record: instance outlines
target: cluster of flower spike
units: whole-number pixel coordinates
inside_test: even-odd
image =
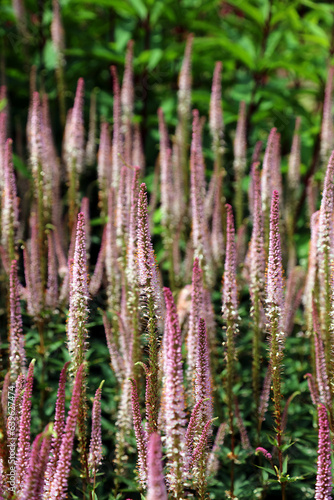
[[[320,212],[311,213],[311,239],[306,281],[297,261],[293,238],[293,213],[298,204],[301,160],[300,121],[297,117],[287,176],[289,185],[284,193],[280,165],[280,133],[274,128],[270,131],[261,166],[261,144],[257,143],[252,158],[249,204],[250,219],[245,219],[246,197],[241,180],[247,169],[247,110],[244,101],[240,105],[234,144],[235,207],[225,203],[224,124],[222,107],[221,62],[216,64],[213,75],[209,127],[212,138],[214,168],[208,186],[202,136],[204,121],[197,109],[191,113],[191,54],[193,37],[189,35],[180,75],[175,139],[171,141],[162,108],[158,110],[160,142],[160,174],[154,178],[154,187],[160,185],[160,194],[152,193],[150,204],[145,183],[140,183],[145,169],[139,126],[134,124],[133,41],[128,44],[122,86],[116,68],[112,66],[113,118],[112,137],[107,122],[101,121],[99,146],[96,152],[97,118],[96,94],[91,97],[88,140],[85,144],[84,114],[85,80],[79,79],[73,105],[64,119],[63,158],[58,158],[53,138],[46,94],[37,90],[35,69],[31,73],[31,95],[27,127],[27,140],[33,192],[30,214],[19,217],[19,201],[12,157],[13,142],[8,136],[8,105],[0,108],[0,132],[1,258],[8,285],[8,371],[4,381],[0,412],[0,500],[15,491],[18,499],[66,499],[78,423],[80,473],[86,490],[94,493],[102,457],[101,408],[102,382],[95,394],[92,407],[91,437],[88,445],[88,304],[105,284],[107,296],[103,320],[111,364],[120,390],[116,421],[115,454],[116,483],[128,474],[132,445],[131,433],[135,435],[138,453],[137,470],[139,489],[150,499],[187,498],[187,488],[195,490],[198,499],[206,499],[209,478],[219,470],[223,442],[231,473],[230,498],[234,498],[234,476],[239,454],[261,453],[270,463],[283,491],[289,478],[284,468],[284,438],[290,395],[282,412],[283,356],[287,337],[293,332],[295,313],[303,299],[306,330],[312,345],[314,368],[307,376],[313,403],[318,406],[319,434],[316,498],[331,498],[330,430],[333,426],[333,375],[334,288],[331,268],[333,256],[334,152],[330,158],[325,177]],[[39,333],[41,362],[44,371],[48,354],[44,339],[55,313],[68,307],[67,346],[69,358],[60,375],[54,420],[31,441],[30,432],[34,361],[28,367],[20,300]],[[238,355],[239,308],[238,293],[245,283],[248,287],[251,305],[253,418],[252,426],[258,430],[257,441],[253,443],[243,419],[244,396],[235,393],[241,376]],[[97,164],[99,210],[105,225],[101,233],[101,246],[91,278],[89,198],[80,199],[79,182],[86,165]],[[59,1],[53,0],[52,38],[57,54],[57,76],[60,101],[63,87],[64,45]],[[331,147],[331,111],[333,67],[330,71],[325,96],[321,151],[323,162]],[[163,232],[162,269],[160,273],[153,247],[151,214],[160,202]],[[276,440],[272,454],[260,445],[262,428],[272,395]],[[218,336],[211,297],[220,278],[223,282],[221,298],[224,329]],[[72,392],[71,405],[65,420],[66,371],[71,374]],[[65,202],[68,210],[62,213],[61,162],[66,168],[67,193]],[[222,417],[212,449],[209,444],[214,433],[213,420],[218,407]],[[6,447],[12,437],[15,441],[13,465]],[[282,222],[287,229],[287,252],[281,244]],[[217,390],[212,373],[219,374],[222,390]],[[165,270],[169,275],[169,288],[161,286]],[[284,287],[283,262],[289,274]],[[6,88],[0,88],[0,101],[5,100]],[[311,193],[308,202],[310,208],[316,206]],[[7,416],[8,400],[14,411]],[[247,253],[246,237],[252,232]],[[268,340],[268,353],[264,352],[264,340]],[[222,360],[217,360],[216,352],[222,352]],[[28,240],[18,244],[27,233]]]

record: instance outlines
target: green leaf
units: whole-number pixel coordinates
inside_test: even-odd
[[[147,16],[147,9],[145,5],[142,0],[128,0],[137,14],[138,14],[141,19],[145,19]]]

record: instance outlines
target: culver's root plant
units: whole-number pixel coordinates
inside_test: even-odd
[[[268,58],[288,35],[273,41],[271,36],[279,19],[276,2],[268,2],[268,10],[229,2],[215,3],[216,16],[235,20],[230,41],[218,47],[232,47],[238,63],[204,60],[203,50],[211,51],[215,33],[205,38],[178,26],[166,57],[178,61],[180,72],[173,96],[165,100],[163,78],[148,88],[162,57],[151,20],[174,15],[173,2],[120,2],[107,8],[122,10],[123,25],[135,8],[138,37],[145,31],[145,44],[135,43],[122,30],[100,50],[93,44],[88,51],[93,62],[104,54],[104,72],[78,75],[69,62],[78,54],[65,44],[63,16],[74,3],[55,0],[34,16],[22,1],[13,1],[13,13],[26,55],[35,53],[29,89],[16,95],[14,70],[8,70],[8,84],[0,87],[0,392],[0,500],[62,500],[76,498],[95,500],[285,499],[332,498],[332,462],[334,375],[333,355],[334,307],[333,255],[334,155],[332,104],[334,66],[326,68],[327,79],[313,107],[315,81],[304,64],[311,104],[301,101],[282,127],[277,118],[278,99],[303,87],[303,79],[288,81],[289,64],[266,67],[251,63],[245,40],[241,49],[234,37],[239,23],[257,22],[256,33],[261,29],[261,54]],[[35,52],[30,36],[35,30],[42,42],[50,20],[50,39]],[[81,5],[84,23],[98,23],[100,14]],[[311,19],[288,5],[286,23],[291,18]],[[210,8],[192,26],[204,31]],[[286,79],[283,93],[274,90],[278,78]],[[27,108],[27,117],[17,113],[16,99]],[[245,88],[247,62],[254,78]],[[180,36],[183,41],[184,59],[177,58]],[[159,103],[146,101],[150,92],[159,94]],[[327,4],[321,4],[319,22],[327,15]],[[313,12],[314,7],[303,2],[300,11]],[[96,89],[107,74],[109,87]],[[237,83],[229,82],[232,65]],[[37,57],[47,58],[42,69]],[[313,41],[324,31],[317,27]],[[203,66],[203,78],[198,78],[198,68]],[[317,113],[317,125],[309,120]],[[120,59],[124,47],[124,70]]]

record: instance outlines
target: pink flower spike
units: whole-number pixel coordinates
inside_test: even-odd
[[[146,295],[153,297],[156,313],[161,315],[162,309],[160,281],[158,275],[157,266],[149,229],[148,214],[148,208],[146,186],[143,182],[140,187],[138,202],[138,218],[137,241],[137,256],[138,264],[139,282],[142,287],[144,287]]]
[[[213,409],[212,382],[210,367],[210,361],[208,341],[206,326],[204,319],[199,320],[197,347],[197,356],[194,386],[195,394],[195,402],[203,401],[203,405],[201,406],[199,419],[196,432],[201,432],[205,422],[212,419]]]
[[[22,401],[22,406],[19,427],[18,443],[16,463],[16,481],[19,486],[18,491],[21,491],[24,483],[23,480],[28,469],[30,454],[30,433],[31,411],[31,401],[33,382],[33,376],[35,360],[32,360],[29,366],[28,372],[27,374],[25,390]]]
[[[52,437],[51,444],[51,449],[52,453],[50,454],[45,473],[44,489],[43,492],[45,498],[50,491],[50,486],[57,464],[65,426],[65,389],[67,369],[70,363],[71,362],[66,362],[60,374],[58,390],[57,394],[55,414]]]
[[[265,456],[265,458],[271,462],[272,462],[272,456],[266,449],[262,447],[257,447],[255,451],[256,454],[261,453]]]
[[[89,452],[88,463],[92,480],[94,480],[99,467],[102,462],[102,446],[101,423],[101,397],[102,387],[105,381],[102,381],[99,387],[96,392],[93,403],[92,416],[92,424],[91,439],[90,443]]]
[[[324,164],[328,161],[328,157],[333,149],[333,120],[332,109],[333,99],[332,95],[333,91],[334,66],[330,66],[328,70],[328,76],[327,78],[325,92],[323,108],[323,115],[321,128],[320,149],[320,153],[321,159]]]
[[[121,165],[121,160],[119,156],[123,150],[121,128],[121,112],[120,91],[117,70],[115,66],[111,66],[111,72],[113,80],[113,92],[114,96],[113,109],[113,126],[112,149],[112,186],[117,190],[118,188],[120,175]]]
[[[289,158],[288,169],[288,184],[290,189],[297,190],[299,187],[300,180],[301,150],[301,141],[300,130],[301,118],[297,117],[295,122],[295,126],[291,150]]]
[[[139,400],[136,383],[134,379],[131,379],[131,395],[132,403],[133,425],[135,433],[137,445],[138,455],[139,480],[144,488],[147,480],[147,438],[146,433],[143,428],[141,415],[140,412],[140,407]]]
[[[54,237],[54,233],[48,233],[48,278],[46,294],[46,302],[47,306],[53,310],[56,308],[58,300],[58,273],[56,255]]]
[[[303,376],[307,379],[307,380],[310,393],[312,402],[314,405],[318,405],[320,403],[319,400],[319,395],[318,395],[316,386],[314,380],[313,375],[310,373],[308,373]]]
[[[203,274],[199,264],[199,259],[195,257],[193,266],[191,300],[191,305],[187,341],[187,377],[192,390],[193,389],[194,375],[196,363],[197,353],[198,326],[200,317],[203,316],[204,311],[203,292]]]
[[[10,350],[10,370],[12,383],[15,381],[20,373],[26,375],[26,359],[24,347],[24,340],[22,319],[21,312],[19,290],[19,284],[17,274],[17,263],[14,259],[11,264],[10,279],[10,321],[9,328]]]
[[[219,60],[217,63],[216,61],[213,77],[210,102],[209,122],[210,130],[213,142],[213,148],[216,153],[222,154],[224,150],[224,125],[223,121],[222,100],[221,76],[222,70],[222,64]]]
[[[163,469],[162,455],[161,448],[161,440],[158,433],[151,434],[148,446],[148,483],[147,500],[167,500],[167,493],[165,484],[164,480]]]
[[[70,471],[72,451],[75,432],[81,397],[84,372],[84,366],[82,363],[77,371],[74,383],[70,409],[67,417],[65,430],[63,435],[56,469],[51,481],[48,499],[51,500],[65,500],[67,491],[67,484]]]
[[[276,128],[272,128],[269,135],[264,156],[263,163],[262,173],[261,178],[261,187],[262,205],[262,209],[266,218],[270,208],[270,202],[272,194],[273,187],[272,182],[272,173],[274,168],[275,158],[274,159],[276,140],[276,135],[277,131]]]
[[[84,161],[84,121],[83,117],[84,97],[84,82],[83,78],[79,78],[77,86],[73,109],[71,117],[70,130],[70,134],[67,155],[68,153],[68,164],[67,166],[69,170],[74,168],[78,174],[82,173]]]
[[[70,284],[70,298],[68,322],[67,326],[68,348],[71,358],[71,372],[75,375],[78,368],[84,360],[84,356],[87,348],[87,343],[88,333],[86,323],[88,315],[88,300],[89,298],[88,285],[86,247],[85,219],[83,213],[79,213],[76,231],[76,237],[73,268]]]
[[[204,278],[206,283],[212,283],[212,259],[211,250],[209,244],[209,235],[206,218],[204,212],[204,201],[206,192],[205,185],[205,168],[202,147],[201,130],[198,110],[193,110],[193,125],[190,160],[191,199],[192,217],[192,238],[195,257],[199,257],[199,262],[204,272]]]
[[[318,386],[319,392],[319,397],[320,403],[325,404],[329,409],[331,406],[331,401],[330,384],[328,375],[326,367],[325,355],[323,342],[321,337],[319,324],[317,312],[315,304],[313,302],[313,319],[314,339],[315,357],[316,377],[316,381]]]
[[[134,99],[133,74],[133,52],[134,42],[132,39],[128,42],[125,61],[125,68],[121,93],[121,100],[122,110],[124,115],[125,121],[131,120],[131,118],[133,113]]]
[[[179,116],[185,119],[189,116],[190,112],[191,104],[191,56],[193,40],[193,36],[191,33],[187,38],[185,52],[179,77],[178,104],[178,112]]]
[[[106,225],[103,231],[100,248],[98,255],[97,261],[95,265],[94,272],[89,285],[89,291],[92,296],[95,296],[98,292],[100,288],[102,282],[104,271],[105,262],[106,248]]]
[[[246,165],[246,150],[247,146],[246,139],[246,103],[243,101],[240,102],[236,134],[234,142],[234,168],[236,175],[239,179],[244,173]]]
[[[234,220],[232,208],[229,204],[226,204],[227,225],[226,234],[227,241],[226,242],[226,252],[223,282],[223,316],[226,321],[235,321],[238,317],[237,283],[236,280],[236,254],[235,235]]]
[[[44,433],[37,435],[32,446],[28,470],[24,480],[24,485],[20,496],[20,500],[33,500],[41,498],[41,491],[44,480],[44,475],[50,450],[51,438],[51,433],[47,427]]]
[[[315,500],[332,500],[332,483],[331,460],[331,442],[329,424],[326,407],[321,404],[318,408],[319,429],[318,434],[318,450],[317,471],[317,475],[315,489]]]
[[[17,190],[12,159],[12,139],[7,139],[4,149],[3,184],[1,222],[2,226],[1,231],[1,241],[7,257],[11,262],[15,257],[15,242],[19,223]],[[2,183],[2,178],[0,182]]]
[[[197,446],[192,455],[191,463],[191,467],[194,468],[198,463],[202,457],[205,452],[208,442],[208,437],[211,430],[211,426],[213,421],[217,419],[215,418],[210,420],[206,423],[204,427]]]
[[[98,155],[98,161],[97,168],[98,176],[99,194],[99,198],[102,215],[107,215],[107,204],[109,189],[111,184],[112,178],[112,168],[111,155],[112,153],[110,136],[109,131],[109,126],[107,122],[102,122],[101,125],[100,139]]]
[[[172,293],[169,288],[164,288],[164,293],[166,305],[166,323],[167,329],[166,358],[165,402],[165,410],[164,415],[166,422],[166,444],[169,467],[168,479],[172,490],[176,497],[182,495],[184,481],[183,470],[187,457],[185,442],[185,429],[186,419],[183,383],[182,352],[181,353],[182,342],[181,331],[178,319],[177,312]]]
[[[282,316],[284,303],[283,298],[283,278],[282,259],[281,244],[279,224],[279,195],[277,191],[273,191],[270,219],[269,251],[268,264],[267,287],[267,294],[268,316],[271,317],[274,313],[278,318],[278,325],[277,340],[281,349],[284,337],[284,333],[282,330]]]

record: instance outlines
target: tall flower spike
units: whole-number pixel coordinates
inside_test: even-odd
[[[210,104],[210,108],[209,121],[210,130],[213,142],[213,149],[216,154],[222,154],[224,150],[224,125],[223,121],[222,100],[221,76],[222,70],[222,64],[219,60],[215,65],[215,66],[212,84]]]
[[[313,293],[315,286],[316,282],[317,268],[317,245],[319,225],[319,211],[314,213],[311,217],[311,237],[309,249],[308,263],[308,267],[306,279],[302,301],[304,306],[306,323],[306,331],[309,337],[312,333],[313,329],[313,320],[312,315],[313,305]]]
[[[61,170],[60,161],[54,143],[50,117],[48,98],[47,94],[43,93],[41,101],[41,126],[43,131],[44,141],[44,156],[45,168],[43,168],[44,180],[44,196],[46,197],[45,204],[47,208],[48,221],[52,222],[53,225],[57,226],[61,225],[61,216],[62,210],[60,197],[60,186]]]
[[[96,136],[97,120],[96,105],[98,88],[94,88],[91,93],[90,100],[89,125],[88,138],[86,146],[85,155],[85,162],[87,166],[91,166],[95,163],[96,155]]]
[[[332,343],[331,306],[332,299],[331,284],[331,264],[333,257],[333,224],[332,220],[334,205],[334,152],[332,152],[327,168],[321,203],[319,219],[319,228],[317,244],[317,255],[319,291],[320,324],[322,335],[324,340],[326,357],[326,367],[328,376],[331,381],[333,374],[333,368],[331,358]],[[332,394],[333,396],[333,389],[331,389]]]
[[[162,108],[158,108],[160,146],[160,150],[159,154],[160,160],[161,192],[161,200],[162,220],[165,226],[168,228],[170,222],[169,218],[171,217],[172,213],[173,191],[173,177],[170,152],[169,147],[168,130],[165,122]]]
[[[132,39],[128,43],[127,47],[125,64],[125,68],[121,93],[121,103],[125,121],[131,120],[133,112],[134,100],[133,75],[133,49],[134,43]]]
[[[191,55],[193,39],[193,35],[189,35],[187,39],[184,57],[182,64],[181,70],[179,76],[178,104],[178,112],[180,117],[188,118],[190,113],[191,101]]]
[[[89,285],[89,291],[92,296],[96,295],[98,292],[102,282],[104,271],[105,262],[106,248],[106,227],[105,225],[103,232],[99,251],[97,261],[95,265],[94,272]]]
[[[269,402],[271,385],[272,375],[270,364],[267,369],[263,383],[262,391],[260,396],[258,412],[259,419],[258,424],[260,428],[262,424],[262,423],[265,419],[265,415],[268,408]]]
[[[121,266],[125,269],[126,267],[126,249],[128,237],[129,225],[129,206],[127,193],[128,173],[128,166],[123,165],[121,169],[117,199],[116,227],[116,239]]]
[[[18,203],[16,183],[12,161],[12,140],[8,138],[4,150],[4,173],[2,199],[1,222],[1,240],[4,250],[9,261],[13,260],[15,257],[15,243],[16,235],[19,223],[18,218]]]
[[[134,165],[138,166],[140,168],[140,172],[142,176],[144,175],[145,165],[145,158],[144,154],[142,141],[141,136],[140,127],[138,123],[134,123],[134,134],[133,145],[132,160],[131,164]]]
[[[165,407],[164,414],[166,422],[166,444],[169,470],[168,479],[171,489],[175,498],[182,498],[184,486],[184,479],[183,471],[187,458],[185,439],[185,429],[186,419],[183,383],[182,353],[181,350],[182,344],[181,331],[178,319],[177,312],[172,293],[169,288],[164,288],[164,293],[166,305],[166,315],[167,339],[166,348],[167,352],[166,361],[165,397]]]
[[[13,383],[21,372],[24,376],[26,372],[26,359],[24,347],[24,340],[19,291],[19,284],[17,274],[17,263],[14,259],[11,264],[10,281],[10,321],[9,328],[10,350],[10,367],[11,379]]]
[[[295,122],[295,126],[291,150],[289,157],[288,170],[288,183],[289,189],[294,190],[294,199],[296,190],[298,190],[300,182],[300,174],[301,152],[301,145],[300,130],[301,118],[297,117]]]
[[[235,321],[238,317],[237,285],[236,280],[236,256],[235,233],[233,212],[231,206],[227,204],[226,207],[227,221],[226,238],[227,236],[226,247],[226,253],[223,283],[223,316],[226,321]]]
[[[321,403],[325,404],[328,409],[331,409],[332,405],[331,402],[330,385],[326,368],[324,346],[321,338],[317,312],[315,303],[313,301],[313,317],[314,339],[315,357],[316,379],[319,391],[319,398]]]
[[[112,173],[111,154],[111,144],[109,132],[109,127],[107,122],[102,122],[101,126],[100,139],[99,149],[98,154],[98,162],[97,169],[98,173],[99,195],[99,200],[100,204],[101,214],[103,216],[107,215],[108,194],[111,183]]]
[[[30,451],[30,433],[31,411],[31,401],[33,382],[33,376],[35,360],[32,360],[29,366],[28,372],[27,374],[25,390],[22,401],[22,407],[20,417],[17,454],[16,461],[16,480],[18,486],[19,484],[18,492],[22,490],[24,477],[27,471],[29,463]]]
[[[112,186],[117,190],[118,188],[120,175],[121,165],[120,154],[122,154],[123,149],[122,145],[121,122],[121,112],[120,91],[117,70],[115,66],[111,66],[111,72],[113,80],[113,92],[114,96],[113,107],[113,127],[112,150]]]
[[[223,176],[222,171],[216,179],[215,185],[214,202],[212,220],[212,227],[211,238],[212,252],[215,263],[218,268],[221,268],[222,266],[224,254],[224,236],[222,228],[223,224],[222,195],[222,184]]]
[[[88,334],[86,324],[88,313],[87,307],[89,298],[88,285],[86,251],[85,219],[83,213],[79,213],[76,232],[76,240],[75,247],[73,268],[70,285],[70,295],[69,312],[67,328],[68,348],[71,359],[71,371],[74,376],[84,360],[87,347],[87,340]]]
[[[307,379],[308,387],[309,389],[312,402],[315,406],[319,404],[319,396],[318,394],[316,385],[312,374],[310,373],[308,373],[303,376]]]
[[[44,481],[44,475],[47,464],[47,461],[50,450],[51,438],[51,433],[48,426],[43,433],[37,435],[32,445],[28,470],[24,480],[24,485],[20,496],[20,500],[28,500],[41,498],[42,489],[42,485]]]
[[[269,135],[265,151],[263,162],[262,172],[261,179],[261,187],[262,209],[264,216],[264,227],[265,233],[267,236],[269,228],[269,224],[270,206],[273,188],[272,183],[272,174],[274,167],[275,159],[274,159],[276,139],[276,135],[277,131],[276,128],[272,128]]]
[[[262,327],[263,309],[265,286],[265,254],[263,228],[263,216],[261,204],[261,190],[259,169],[257,164],[252,164],[252,174],[253,226],[249,254],[249,272],[250,276],[249,289],[252,305],[251,313],[253,320],[254,329],[252,345],[252,375],[253,389],[256,408],[258,408],[259,402],[260,364],[260,347]]]
[[[165,484],[164,480],[163,469],[162,455],[161,448],[161,441],[160,437],[158,433],[153,433],[150,437],[148,447],[148,483],[147,500],[167,500],[167,493]]]
[[[237,286],[236,279],[236,255],[235,234],[234,221],[232,207],[227,204],[226,207],[227,222],[226,235],[226,253],[223,280],[222,314],[226,324],[226,368],[227,372],[226,383],[226,394],[230,432],[232,436],[231,443],[231,453],[234,454],[234,426],[233,422],[234,418],[233,405],[233,388],[235,376],[235,365],[236,359],[235,342],[234,338],[238,330],[237,322],[238,318]]]
[[[193,110],[193,129],[191,147],[190,167],[191,171],[191,197],[192,219],[192,233],[193,245],[195,256],[199,258],[200,264],[204,272],[204,282],[211,285],[213,280],[212,273],[212,257],[209,245],[209,239],[207,223],[204,213],[205,185],[204,162],[202,149],[199,116],[198,110]]]
[[[78,81],[75,99],[73,109],[70,118],[68,137],[66,138],[65,149],[65,160],[67,168],[69,187],[69,217],[70,229],[74,223],[75,211],[78,206],[79,176],[82,173],[84,160],[84,123],[83,116],[84,94],[84,81],[81,77]]]
[[[135,433],[137,445],[138,455],[138,459],[139,479],[142,486],[145,487],[147,479],[147,438],[146,433],[143,428],[140,411],[139,396],[138,398],[137,386],[135,380],[131,379],[131,397],[132,403],[133,425]]]
[[[276,335],[278,335],[277,341],[279,345],[283,341],[284,335],[282,331],[282,315],[284,302],[283,297],[283,276],[282,259],[281,244],[279,224],[279,195],[277,191],[273,191],[270,220],[269,251],[267,281],[267,293],[268,315],[270,320],[276,319],[279,330]]]
[[[234,161],[233,165],[235,176],[235,186],[236,192],[235,196],[236,198],[235,202],[237,214],[236,220],[238,229],[241,226],[243,218],[243,202],[242,179],[244,177],[246,166],[246,150],[247,146],[246,139],[246,105],[243,100],[240,104],[235,140],[234,141]]]
[[[198,332],[199,320],[204,313],[203,292],[203,286],[202,279],[203,281],[202,271],[199,265],[199,259],[195,257],[193,266],[191,300],[191,304],[189,322],[187,340],[187,376],[189,388],[189,395],[192,400],[194,389],[194,377],[197,355]]]
[[[158,368],[158,348],[157,327],[158,321],[162,315],[161,292],[156,261],[150,235],[148,219],[146,186],[143,183],[140,188],[138,203],[138,222],[137,245],[137,251],[139,282],[146,301],[146,308],[148,320],[147,324],[149,347],[149,369],[148,382],[146,396],[146,408],[148,424],[148,433],[157,432],[158,411],[159,407]]]
[[[112,311],[119,311],[120,293],[120,276],[118,258],[116,243],[116,236],[115,215],[116,209],[115,204],[116,198],[115,193],[115,189],[111,187],[108,194],[108,218],[106,228],[106,244],[105,265],[107,280],[107,286],[108,308]],[[118,328],[118,322],[113,320],[113,328],[116,334]]]
[[[282,472],[282,452],[280,448],[282,436],[281,407],[281,367],[283,356],[283,351],[285,334],[283,330],[282,316],[283,312],[283,278],[282,259],[280,235],[279,222],[279,195],[277,191],[273,191],[270,218],[269,250],[267,284],[267,314],[270,334],[269,341],[270,342],[269,353],[273,385],[273,390],[274,412],[276,428],[280,468]]]
[[[51,453],[46,468],[43,493],[44,499],[50,493],[50,485],[57,466],[65,425],[65,394],[66,374],[68,366],[71,362],[66,362],[61,372],[59,382],[58,390],[57,394],[55,414],[51,444]]]
[[[331,500],[332,496],[332,483],[331,460],[331,443],[329,425],[327,411],[324,405],[319,405],[318,408],[319,428],[318,433],[318,449],[317,472],[315,491],[315,500]]]
[[[4,185],[4,174],[5,152],[5,145],[7,138],[7,113],[2,109],[0,112],[0,188],[2,192]],[[3,103],[4,99],[3,93],[1,92],[2,88],[0,86],[0,103]]]
[[[81,397],[84,372],[84,366],[82,363],[77,371],[73,388],[70,408],[66,422],[66,427],[62,439],[57,465],[50,487],[50,493],[46,496],[44,496],[44,500],[65,500],[67,491],[67,484],[70,471],[71,458],[74,438]]]
[[[102,388],[104,381],[102,381],[99,387],[96,392],[93,403],[92,416],[92,426],[90,446],[89,451],[88,464],[90,471],[90,475],[93,481],[94,480],[99,467],[102,462],[102,446],[101,423],[101,396]]]
[[[204,319],[199,320],[197,347],[197,356],[194,386],[195,394],[195,402],[197,403],[201,400],[205,401],[201,407],[195,438],[195,442],[197,441],[196,437],[199,438],[206,422],[212,419],[213,409],[212,380],[210,369],[210,361],[208,341],[206,326]]]
[[[328,74],[325,91],[323,109],[323,114],[321,130],[320,147],[320,153],[321,159],[324,165],[325,165],[331,152],[333,148],[333,121],[332,108],[333,100],[332,96],[333,90],[334,66],[330,66],[328,70]]]
[[[58,273],[56,255],[54,239],[54,233],[48,233],[48,277],[46,295],[46,303],[53,311],[56,307],[58,299]]]
[[[142,287],[144,287],[145,294],[154,300],[154,308],[157,315],[161,315],[162,311],[161,302],[161,292],[156,263],[154,252],[149,229],[146,185],[143,182],[140,187],[138,202],[138,215],[137,244],[138,248],[137,253],[139,278],[139,282]]]
[[[176,135],[178,148],[178,160],[175,168],[180,169],[182,182],[180,183],[184,188],[183,192],[181,192],[181,199],[185,198],[187,199],[189,191],[188,176],[188,146],[189,134],[188,130],[191,107],[191,56],[193,39],[193,35],[191,33],[187,38],[185,52],[179,76],[178,87],[179,85],[178,94],[177,112],[178,114],[178,123]]]

